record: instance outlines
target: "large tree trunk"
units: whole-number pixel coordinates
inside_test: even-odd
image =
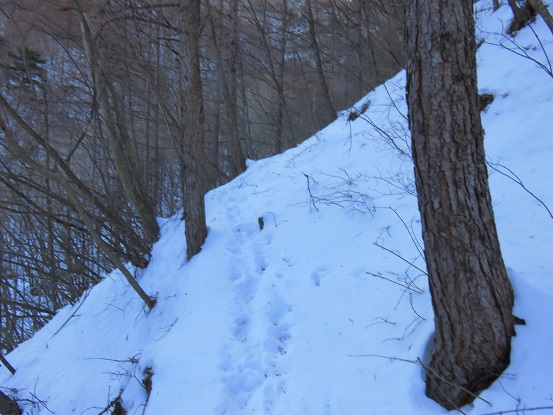
[[[181,145],[183,168],[183,190],[185,229],[187,248],[187,254],[188,260],[200,251],[207,235],[204,197],[209,187],[207,167],[207,159],[204,152],[204,120],[203,97],[200,68],[200,51],[199,47],[201,15],[200,0],[180,0],[181,26],[180,71],[180,98],[182,106],[180,117],[180,122],[183,133]]]
[[[407,33],[407,83],[409,114],[419,207],[422,219],[423,237],[436,326],[434,350],[427,370],[427,395],[449,410],[470,402],[496,379],[509,364],[512,336],[514,332],[513,292],[501,255],[488,184],[477,90],[474,25],[472,1],[442,0],[412,0],[407,3],[406,17]]]

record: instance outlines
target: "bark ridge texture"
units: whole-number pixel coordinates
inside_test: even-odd
[[[501,255],[488,184],[477,88],[474,25],[472,1],[440,0],[412,0],[406,5],[408,97],[409,115],[419,208],[421,214],[425,252],[436,325],[434,348],[429,366],[425,367],[427,375],[427,395],[447,409],[455,409],[469,403],[495,380],[509,364],[511,338],[514,332],[513,306],[514,296]]]

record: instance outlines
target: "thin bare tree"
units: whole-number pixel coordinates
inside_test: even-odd
[[[209,188],[207,165],[207,159],[204,152],[204,125],[205,119],[200,64],[201,6],[200,0],[179,0],[180,21],[179,54],[179,99],[180,107],[179,118],[182,134],[179,144],[183,162],[182,181],[183,185],[185,229],[188,259],[197,254],[200,250],[207,236],[204,198]]]

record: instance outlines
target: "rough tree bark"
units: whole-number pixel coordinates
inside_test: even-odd
[[[474,24],[472,1],[442,0],[412,0],[407,3],[406,15],[407,39],[407,83],[409,116],[418,200],[422,220],[423,236],[436,327],[434,348],[429,365],[426,369],[427,395],[449,410],[468,404],[495,380],[509,364],[514,322],[512,311],[514,296],[501,255],[488,184],[477,90]]]
[[[201,26],[201,13],[200,0],[179,0],[181,23],[180,56],[180,86],[179,84],[181,106],[180,123],[183,134],[181,144],[183,168],[183,190],[185,229],[188,260],[199,252],[207,236],[204,196],[209,188],[207,165],[207,159],[204,153],[204,118],[203,97],[200,68],[200,50],[199,45]]]

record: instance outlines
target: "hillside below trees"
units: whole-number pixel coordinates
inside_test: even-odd
[[[16,370],[15,375],[0,366],[0,388],[6,395],[16,398],[26,414],[148,414],[185,413],[218,415],[261,414],[350,415],[403,413],[417,415],[444,414],[444,409],[425,396],[425,375],[434,329],[434,319],[421,242],[421,228],[415,192],[405,92],[405,72],[400,72],[337,116],[335,121],[295,147],[273,157],[247,161],[246,172],[208,192],[205,199],[208,236],[200,253],[187,261],[182,214],[158,214],[159,237],[151,246],[147,263],[123,264],[156,304],[150,311],[118,271],[97,274],[98,285],[83,284],[84,294],[51,315],[51,321],[6,356]],[[515,294],[514,314],[526,320],[513,339],[510,363],[502,376],[461,412],[474,415],[519,412],[548,413],[553,407],[551,400],[553,284],[550,255],[553,244],[553,196],[551,186],[553,147],[547,131],[553,131],[553,81],[549,56],[553,56],[553,38],[541,18],[512,37],[505,33],[513,14],[507,4],[495,10],[491,1],[475,2],[479,92],[495,96],[482,113],[491,195],[502,253]],[[102,215],[130,213],[129,203],[119,210],[98,192],[77,194],[80,201],[97,202],[90,218],[101,222]],[[94,150],[86,133],[82,138],[83,148],[62,156],[80,174],[86,173],[77,152]],[[74,210],[72,215],[56,215],[53,222],[71,234],[80,232]],[[42,149],[23,141],[31,160],[55,163]],[[107,162],[109,175],[95,177],[117,181],[115,167]],[[20,231],[14,220],[1,233]],[[7,131],[21,132],[22,126],[6,125]],[[41,227],[21,222],[41,236]],[[29,92],[22,77],[17,91]],[[133,232],[141,233],[138,221],[133,220]],[[24,293],[36,297],[37,286]],[[73,247],[88,247],[86,239]],[[63,202],[57,196],[50,199],[53,204]],[[97,149],[108,155],[108,145]]]

